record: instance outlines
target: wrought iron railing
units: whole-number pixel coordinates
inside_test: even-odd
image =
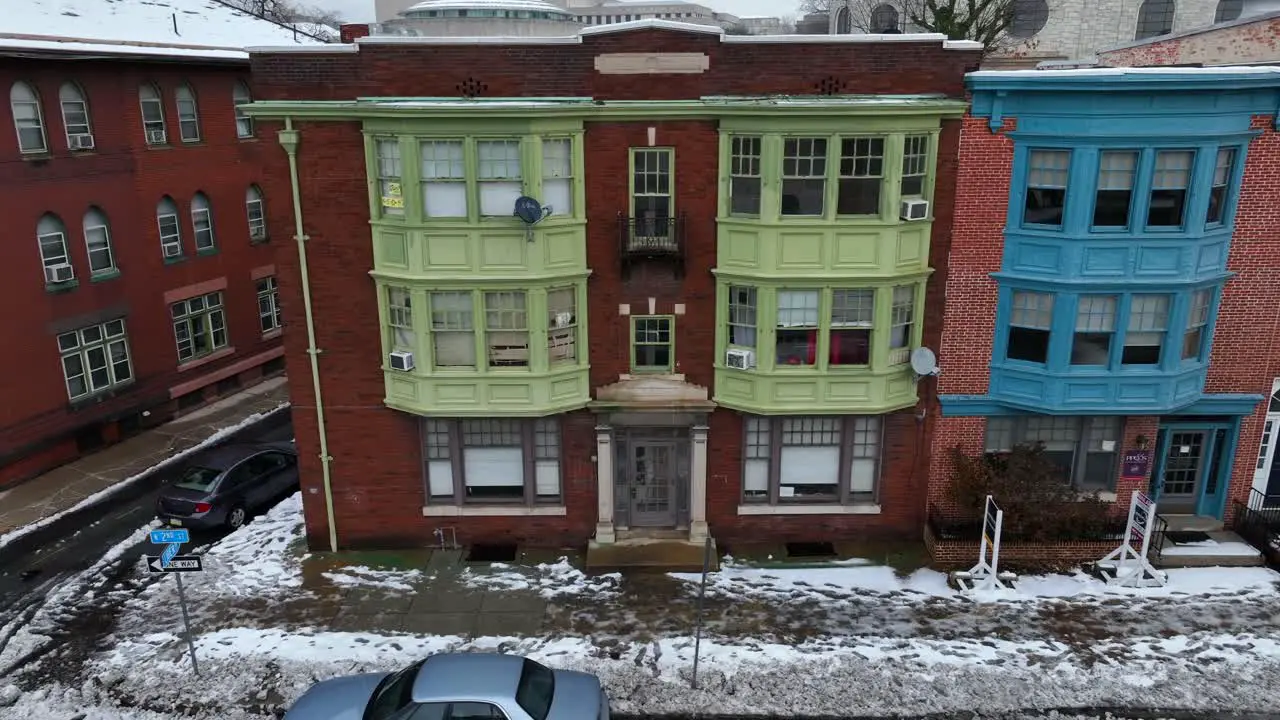
[[[1004,542],[1118,541],[1124,537],[1126,523],[1123,518],[1085,526],[1071,526],[1051,533],[1035,532],[1020,533],[1015,525],[1010,524],[1006,515],[1006,524],[1002,536]],[[982,536],[982,519],[943,514],[931,507],[927,520],[934,537],[940,540],[976,541]]]
[[[1149,558],[1159,559],[1167,540],[1168,530],[1169,523],[1165,517],[1157,513],[1154,519],[1151,531],[1151,537],[1147,554]]]
[[[628,271],[631,263],[638,259],[669,259],[676,262],[678,271],[682,273],[685,250],[685,238],[686,220],[683,214],[676,216],[648,216],[634,217],[618,214],[619,247],[624,273]]]
[[[1235,501],[1232,528],[1240,537],[1259,550],[1273,563],[1280,559],[1280,519],[1280,495],[1270,495],[1252,488],[1246,502]]]

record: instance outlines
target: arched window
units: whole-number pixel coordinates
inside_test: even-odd
[[[176,92],[176,97],[180,134],[180,139],[184,142],[198,142],[200,138],[200,133],[198,111],[195,95],[188,85],[181,85]]]
[[[848,7],[842,4],[836,12],[836,19],[835,34],[849,34],[852,30],[851,17],[850,12]]]
[[[156,212],[163,257],[167,259],[180,258],[183,254],[180,225],[177,206],[170,197],[166,196],[158,202]]]
[[[1009,30],[1009,35],[1014,38],[1031,38],[1044,28],[1048,20],[1049,10],[1046,0],[1015,0],[1012,7],[1013,15]]]
[[[1135,37],[1135,41],[1167,34],[1172,31],[1175,12],[1175,0],[1144,0],[1139,10]]]
[[[195,233],[195,245],[198,252],[214,250],[216,246],[210,205],[207,197],[202,193],[197,192],[191,202],[191,209],[192,221]]]
[[[882,4],[874,8],[872,12],[870,20],[871,33],[896,33],[899,29],[899,14],[897,10],[894,6],[887,4]]]
[[[1242,13],[1243,7],[1243,0],[1219,0],[1215,13],[1214,23],[1227,22],[1238,19]]]
[[[91,150],[94,146],[87,104],[84,93],[78,85],[72,82],[64,82],[59,90],[59,99],[67,142],[68,150]]]
[[[38,153],[47,152],[47,147],[39,98],[36,92],[29,84],[20,81],[13,84],[10,95],[12,115],[14,120],[20,151],[24,153]]]
[[[263,241],[267,239],[264,200],[261,190],[255,185],[251,185],[247,188],[245,201],[249,232],[250,241]]]
[[[53,214],[44,214],[37,223],[37,239],[46,283],[51,284],[68,281],[74,278],[74,273],[70,263],[66,238],[65,226],[59,217]]]
[[[253,101],[247,85],[240,80],[234,85],[233,96],[233,102],[235,109],[237,136],[241,138],[249,138],[254,136],[254,120],[242,111],[241,107]]]
[[[83,220],[83,229],[89,261],[89,266],[92,274],[102,274],[109,273],[115,270],[113,251],[111,245],[109,224],[105,214],[95,207],[91,207],[85,214]]]
[[[139,93],[146,144],[151,145],[164,145],[167,141],[163,104],[160,92],[156,86],[148,83],[140,86]]]

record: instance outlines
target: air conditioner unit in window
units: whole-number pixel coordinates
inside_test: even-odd
[[[166,141],[166,133],[164,129],[151,129],[147,131],[147,140],[148,144],[156,145],[157,144],[164,144]]]
[[[73,279],[74,273],[72,265],[65,263],[59,263],[44,267],[46,282],[52,284],[66,282]]]
[[[755,362],[754,351],[742,349],[728,349],[726,352],[725,365],[730,368],[737,369],[750,369],[755,367]]]
[[[165,258],[180,256],[182,252],[181,245],[174,243],[176,244],[163,244],[163,253]]]
[[[70,149],[75,150],[91,150],[95,147],[93,134],[83,133],[81,134],[73,134],[68,137]]]
[[[901,201],[900,216],[901,219],[910,221],[927,219],[929,215],[929,201],[918,199],[904,199]]]
[[[399,371],[410,371],[414,369],[415,365],[414,356],[412,352],[406,351],[397,351],[390,352],[389,359],[389,363],[392,369]]]

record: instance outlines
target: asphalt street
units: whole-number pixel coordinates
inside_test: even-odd
[[[155,517],[154,504],[160,489],[183,465],[179,464],[139,479],[123,490],[82,511],[78,511],[21,538],[0,550],[0,628],[19,607],[27,605],[55,585],[57,580],[90,568],[109,549],[127,538],[140,527]],[[281,411],[235,434],[219,445],[250,442],[288,442],[294,435],[288,411]],[[219,540],[226,532],[193,532],[191,549]],[[123,553],[120,560],[130,565],[151,546],[145,541]]]

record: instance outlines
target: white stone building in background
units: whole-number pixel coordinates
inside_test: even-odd
[[[740,26],[738,17],[695,3],[672,0],[661,2],[635,2],[587,0],[375,0],[376,33],[455,37],[505,36],[512,37],[574,35],[582,27],[652,19],[661,19],[693,24],[718,26],[730,30]]]
[[[1092,60],[1099,51],[1155,37],[1182,32],[1280,10],[1280,0],[1087,0],[1015,0],[1015,18],[1009,33],[1011,41],[984,60],[984,66],[995,69],[1033,67],[1043,61]],[[834,0],[829,22],[831,33],[913,32],[919,30],[907,26],[901,0]]]

